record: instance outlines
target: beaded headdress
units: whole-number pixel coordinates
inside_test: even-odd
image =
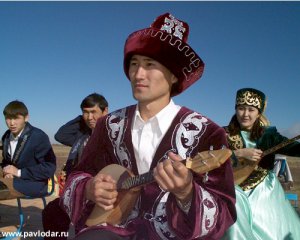
[[[244,88],[238,90],[236,96],[236,106],[241,105],[247,105],[255,107],[259,110],[260,113],[263,113],[265,109],[266,105],[266,98],[264,93],[256,89],[252,88]]]

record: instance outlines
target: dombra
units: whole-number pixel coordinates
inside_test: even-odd
[[[246,180],[255,169],[257,169],[258,165],[260,161],[253,161],[247,160],[243,158],[238,158],[238,162],[237,166],[233,168],[234,181],[236,185],[239,185]],[[262,155],[262,158],[267,155],[272,153],[278,150],[299,139],[300,139],[300,135],[297,135],[296,137],[289,139],[269,149],[264,151]]]
[[[131,211],[134,207],[142,186],[154,182],[153,171],[150,171],[141,175],[134,176],[128,169],[116,164],[111,164],[102,169],[100,173],[110,174],[117,182],[118,197],[113,209],[107,211],[96,205],[87,220],[85,225],[90,226],[97,225],[102,223],[115,224],[119,224],[123,221],[126,220]],[[227,161],[231,155],[231,150],[227,149],[222,149],[218,150],[211,150],[198,153],[193,159],[189,158],[183,161],[187,167],[196,173],[202,174],[217,168]]]

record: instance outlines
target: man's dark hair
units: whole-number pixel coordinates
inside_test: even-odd
[[[82,111],[84,107],[85,108],[90,108],[96,106],[97,104],[102,111],[103,111],[108,107],[108,103],[105,98],[101,95],[97,93],[93,93],[84,98],[80,106]]]
[[[5,118],[15,118],[19,115],[21,115],[25,117],[28,115],[28,110],[26,106],[23,102],[17,100],[13,100],[15,101],[12,101],[6,105],[3,111]]]

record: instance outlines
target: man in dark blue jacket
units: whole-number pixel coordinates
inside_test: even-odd
[[[83,114],[78,116],[61,127],[59,129],[55,136],[56,141],[68,146],[72,146],[66,164],[60,174],[60,178],[65,175],[68,176],[75,166],[79,163],[82,151],[96,125],[98,119],[108,113],[108,104],[106,100],[101,94],[93,93],[84,98],[80,106],[82,113]],[[69,228],[70,220],[67,214],[59,207],[59,197],[49,203],[43,211],[42,218],[44,231],[61,232],[66,232]],[[55,239],[66,239],[66,237],[45,237],[44,240]],[[64,184],[60,182],[60,189]]]
[[[47,194],[48,186],[48,179],[53,176],[56,168],[56,158],[48,137],[43,131],[30,125],[28,121],[29,117],[27,108],[24,103],[16,100],[11,102],[4,108],[3,112],[8,129],[5,133],[2,138],[3,149],[2,154],[3,160],[1,164],[3,171],[3,176],[0,180],[2,187],[8,186],[7,191],[1,190],[0,193],[0,199],[10,199],[23,196],[40,197]]]
[[[92,132],[96,125],[98,119],[108,113],[108,104],[105,98],[101,95],[97,93],[92,93],[83,99],[80,106],[82,113],[83,114],[78,116],[61,127],[59,129],[55,135],[55,140],[59,142],[64,145],[72,147],[69,154],[64,171],[65,169],[67,177],[80,160],[81,154]]]

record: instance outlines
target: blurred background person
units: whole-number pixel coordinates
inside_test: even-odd
[[[65,165],[61,171],[58,178],[60,194],[62,190],[66,179],[75,166],[79,163],[83,149],[85,146],[96,125],[98,119],[108,113],[108,103],[104,96],[97,93],[92,93],[83,99],[80,106],[82,114],[78,116],[61,127],[59,129],[55,135],[55,139],[62,144],[72,147]],[[44,231],[63,232],[67,232],[69,229],[70,220],[67,214],[59,207],[59,197],[49,203],[43,211],[42,215]],[[45,237],[45,239],[66,239],[66,237],[51,237]]]
[[[264,93],[254,88],[244,88],[238,90],[236,95],[235,112],[229,124],[226,128],[229,145],[233,152],[233,160],[234,174],[236,169],[244,160],[244,164],[252,165],[254,170],[248,178],[236,186],[236,195],[237,201],[236,205],[238,218],[235,224],[229,228],[223,239],[258,239],[262,240],[287,239],[300,239],[300,220],[295,210],[291,205],[289,201],[285,199],[285,193],[277,177],[273,170],[274,164],[275,154],[282,154],[292,156],[300,156],[300,142],[293,142],[286,146],[279,149],[272,154],[263,156],[263,152],[287,140],[287,138],[281,135],[274,126],[269,126],[269,121],[264,115],[266,104],[266,97]]]
[[[8,129],[4,134],[2,138],[3,149],[2,154],[3,159],[1,164],[2,168],[3,176],[0,180],[1,184],[0,199],[10,199],[25,196],[37,197],[46,196],[48,189],[48,180],[54,175],[56,168],[56,158],[48,137],[42,130],[32,126],[29,122],[29,115],[27,107],[23,102],[15,100],[7,104],[4,109],[3,112],[6,124]]]

